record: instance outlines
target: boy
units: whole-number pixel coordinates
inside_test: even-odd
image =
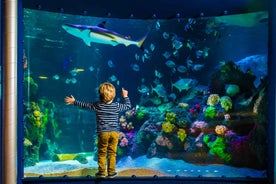
[[[77,100],[71,95],[70,97],[66,96],[65,101],[68,105],[73,104],[82,108],[92,110],[96,112],[97,129],[98,139],[98,173],[96,173],[96,177],[101,178],[105,178],[106,166],[106,157],[107,159],[107,173],[109,178],[115,177],[118,173],[115,171],[116,161],[116,155],[117,147],[119,136],[119,129],[118,116],[120,112],[130,109],[131,107],[130,99],[128,97],[128,91],[122,88],[122,96],[124,100],[124,104],[116,102],[112,102],[116,95],[115,87],[111,83],[105,82],[100,85],[98,90],[100,99],[100,101],[89,103],[82,102]]]

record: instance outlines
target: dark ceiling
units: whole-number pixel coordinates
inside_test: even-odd
[[[183,17],[212,16],[217,16],[225,14],[235,14],[259,11],[268,10],[270,2],[270,0],[135,0],[137,1],[131,0],[55,0],[53,1],[49,0],[23,0],[23,8],[38,9],[45,11],[58,12],[69,14],[85,15],[99,17],[129,18],[142,19],[149,19],[153,18],[162,19],[174,18],[178,16]]]

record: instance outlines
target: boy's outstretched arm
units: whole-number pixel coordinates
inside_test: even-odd
[[[65,97],[64,100],[66,103],[66,105],[74,104],[75,100],[75,98],[71,95],[70,97],[68,96]]]

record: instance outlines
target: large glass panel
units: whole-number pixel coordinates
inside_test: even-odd
[[[65,105],[64,97],[72,95],[78,100],[89,102],[98,100],[98,86],[103,82],[108,81],[116,87],[117,95],[114,101],[123,102],[121,96],[121,88],[127,88],[132,105],[131,109],[119,115],[120,134],[117,149],[117,163],[116,167],[119,176],[150,176],[217,177],[246,177],[261,178],[266,177],[267,139],[267,49],[268,35],[267,12],[259,12],[247,14],[212,17],[186,18],[162,20],[153,19],[147,20],[104,18],[72,15],[24,9],[24,26],[25,72],[24,87],[25,91],[24,102],[24,177],[43,175],[47,177],[64,175],[73,176],[94,175],[97,171],[97,149],[96,116],[93,111],[82,109],[72,105]]]

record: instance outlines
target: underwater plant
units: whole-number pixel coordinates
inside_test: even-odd
[[[213,106],[208,106],[205,111],[204,117],[205,116],[206,117],[210,117],[212,120],[216,114],[216,108]]]

